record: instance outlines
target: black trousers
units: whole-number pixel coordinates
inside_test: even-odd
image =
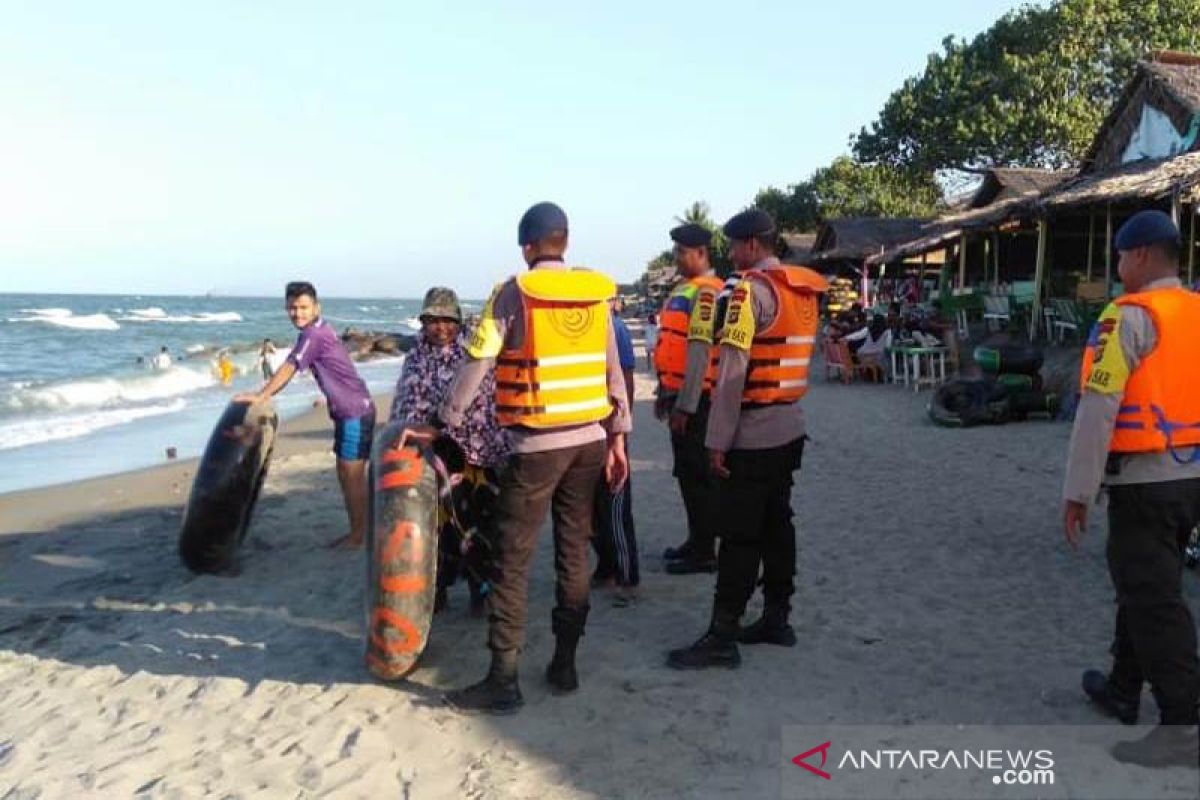
[[[754,591],[761,564],[764,599],[768,605],[788,607],[794,588],[796,542],[792,508],[790,503],[794,472],[800,470],[805,438],[801,438],[782,446],[763,450],[731,450],[725,458],[731,477],[719,481],[718,499],[721,517],[721,533],[715,603],[716,613],[739,619]]]
[[[708,468],[706,449],[704,443],[710,405],[708,398],[704,397],[700,401],[696,413],[691,415],[683,435],[671,434],[671,442],[674,459],[673,475],[678,482],[686,516],[690,549],[703,556],[712,554],[719,528],[716,499],[717,486]]]
[[[1184,552],[1191,530],[1200,520],[1200,478],[1160,483],[1113,486],[1109,488],[1107,559],[1117,598],[1117,607],[1111,680],[1122,691],[1139,694],[1144,681],[1148,682],[1159,705],[1162,724],[1193,724],[1197,722],[1197,703],[1200,698],[1200,664],[1194,620],[1182,596]]]
[[[595,499],[595,512],[592,544],[597,556],[596,574],[603,578],[614,577],[618,585],[632,587],[640,584],[640,575],[638,549],[632,509],[631,480],[627,479],[620,490],[615,493],[611,492],[603,479],[598,482]]]
[[[489,648],[502,651],[519,649],[524,645],[530,568],[540,529],[550,511],[553,523],[556,581],[556,605],[552,612],[552,627],[556,635],[582,635],[589,608],[589,541],[592,535],[593,510],[597,483],[602,480],[607,446],[603,440],[582,445],[542,452],[513,454],[507,469],[501,472],[496,524],[499,541],[494,583],[489,594]]]

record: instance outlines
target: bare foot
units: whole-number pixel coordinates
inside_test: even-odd
[[[331,549],[346,550],[356,550],[362,548],[364,543],[363,537],[352,534],[347,534],[328,543],[327,547]]]
[[[623,586],[617,586],[612,601],[613,608],[626,608],[636,604],[638,600],[639,595],[637,587]]]

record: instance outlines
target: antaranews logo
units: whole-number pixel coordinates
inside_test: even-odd
[[[1045,786],[1054,785],[1055,777],[1053,752],[1047,749],[1030,750],[988,749],[898,749],[845,750],[833,768],[839,771],[849,770],[860,773],[870,771],[898,771],[911,770],[923,773],[945,770],[968,771],[974,770],[994,773],[991,780],[994,785]],[[832,774],[824,769],[833,743],[830,739],[792,758],[792,763],[817,777],[832,781]],[[819,754],[820,759],[819,767],[808,762]]]
[[[827,741],[822,744],[808,750],[796,756],[792,759],[792,763],[810,772],[815,775],[830,781],[832,776],[827,772],[822,769],[826,763],[828,750],[831,745],[831,741]],[[820,752],[820,768],[812,766],[811,764],[807,763],[807,759]]]

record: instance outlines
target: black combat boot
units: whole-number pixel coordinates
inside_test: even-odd
[[[1096,707],[1105,715],[1117,718],[1122,724],[1133,725],[1137,723],[1139,709],[1140,693],[1124,692],[1117,688],[1102,671],[1093,669],[1084,672],[1082,678],[1082,688]]]
[[[546,670],[546,679],[552,688],[552,692],[557,695],[567,694],[576,691],[579,685],[575,662],[576,651],[579,638],[578,634],[559,634],[556,638],[556,645],[554,655]]]
[[[789,609],[787,605],[767,604],[760,618],[748,626],[741,628],[737,637],[738,642],[745,644],[754,644],[765,643],[789,647],[796,645],[796,637],[793,629],[788,622]]]
[[[666,561],[664,568],[668,574],[679,575],[716,572],[717,567],[717,561],[711,551],[706,554],[693,548],[684,555],[673,560]]]
[[[733,615],[715,610],[708,632],[689,647],[673,650],[668,653],[667,662],[668,666],[679,670],[701,669],[713,667],[737,668],[741,661],[736,639],[738,628],[738,618]]]
[[[687,557],[691,555],[693,548],[693,543],[690,538],[683,543],[677,546],[664,548],[663,559],[668,561],[675,560]]]
[[[519,689],[517,672],[518,650],[493,650],[491,665],[485,679],[466,688],[449,692],[444,697],[446,704],[461,712],[470,714],[475,713],[508,714],[515,713],[523,704],[523,698]]]

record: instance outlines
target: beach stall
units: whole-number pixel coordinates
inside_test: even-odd
[[[941,294],[957,314],[974,303],[960,298],[979,296],[983,320],[993,327],[1008,325],[1022,329],[1029,337],[1060,341],[1084,336],[1090,320],[1110,298],[1120,293],[1111,241],[1113,233],[1130,214],[1154,206],[1172,214],[1180,226],[1184,241],[1183,270],[1188,284],[1196,282],[1196,212],[1200,190],[1200,55],[1157,51],[1142,62],[1099,130],[1077,174],[1045,171],[1040,177],[1030,170],[993,170],[983,181],[966,210],[948,214],[924,226],[920,235],[866,259],[866,266],[891,264],[938,250],[958,269]]]

